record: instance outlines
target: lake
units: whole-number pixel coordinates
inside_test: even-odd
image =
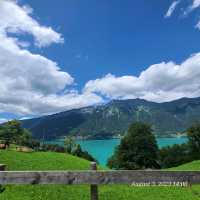
[[[97,159],[102,166],[105,166],[107,162],[107,159],[113,154],[115,147],[119,144],[120,140],[121,139],[110,139],[108,140],[77,140],[76,142],[81,145],[82,149],[87,151],[96,159]],[[181,138],[157,138],[157,143],[158,141],[159,148],[175,144],[181,144],[186,142],[188,138],[184,137],[179,137]],[[47,141],[47,143],[63,145],[63,140],[55,140],[53,141]]]

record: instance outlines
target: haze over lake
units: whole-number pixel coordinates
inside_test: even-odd
[[[110,139],[108,140],[77,140],[76,142],[81,145],[82,149],[87,151],[96,159],[97,159],[100,164],[100,165],[105,166],[107,162],[107,160],[113,153],[116,146],[120,143],[120,139]],[[186,143],[187,139],[186,137],[180,137],[178,138],[157,138],[157,140],[159,147],[160,148],[171,145],[178,144]],[[63,147],[64,143],[63,140],[56,140],[52,141],[47,141],[47,143],[56,144],[62,145]]]

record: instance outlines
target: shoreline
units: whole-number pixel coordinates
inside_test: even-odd
[[[95,140],[93,141],[98,140],[116,140],[114,139],[118,140],[120,140],[124,137],[123,136],[119,137],[115,137],[103,138],[96,138],[80,137],[76,137],[72,136],[72,140],[73,139],[77,141],[90,141]],[[176,139],[187,138],[187,136],[186,135],[183,135],[179,136],[157,136],[154,138],[159,139],[163,139],[167,138],[165,139],[169,138],[174,139],[172,138]],[[64,138],[56,138],[47,140],[45,141],[64,141]]]

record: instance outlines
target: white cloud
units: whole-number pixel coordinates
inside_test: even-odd
[[[200,7],[200,0],[193,0],[193,2],[191,6],[190,7],[191,10],[193,10],[199,7]]]
[[[7,0],[1,0],[0,3],[0,26],[2,30],[2,31],[6,31],[12,33],[19,33],[23,32],[28,33],[33,35],[35,39],[35,44],[40,47],[47,46],[51,44],[52,43],[61,43],[64,41],[60,34],[56,32],[50,27],[41,26],[38,22],[31,17],[32,11],[32,9],[28,6],[20,7],[15,1]]]
[[[185,10],[184,15],[187,15],[194,10],[200,7],[200,0],[193,0],[192,4]],[[200,31],[200,19],[195,26],[195,28],[199,29]]]
[[[76,108],[84,107],[90,105],[96,104],[102,102],[102,98],[92,93],[84,93],[80,94],[77,92],[71,92],[61,95],[51,94],[53,95],[45,95],[31,91],[22,91],[21,94],[18,90],[17,92],[13,92],[12,94],[6,94],[6,96],[1,96],[0,101],[0,111],[16,113],[23,115],[21,116],[36,115],[49,114]]]
[[[200,0],[192,0],[192,2],[189,6],[184,9],[183,10],[183,15],[186,16],[190,13],[196,9],[200,7]],[[182,0],[177,0],[173,2],[172,3],[169,8],[164,17],[167,18],[171,17],[171,16],[175,10],[177,6],[181,1]],[[195,26],[195,28],[199,29],[200,31],[200,19]]]
[[[70,74],[61,70],[57,63],[41,55],[32,53],[27,49],[23,49],[29,47],[29,43],[26,41],[20,41],[20,34],[31,34],[39,47],[50,45],[52,43],[59,43],[63,41],[60,34],[56,32],[50,27],[46,27],[41,25],[29,15],[33,12],[29,6],[23,7],[19,6],[16,1],[6,0],[0,0],[0,78],[1,82],[0,87],[0,112],[9,112],[23,115],[46,114],[90,105],[96,103],[102,102],[102,98],[94,94],[84,93],[80,94],[76,91],[67,91],[65,87],[73,85],[74,80]],[[18,34],[14,36],[9,35],[10,32]]]
[[[196,24],[195,28],[199,29],[200,31],[200,21]]]
[[[155,64],[149,67],[141,73],[139,77],[129,75],[120,77],[109,74],[102,78],[89,81],[85,86],[81,93],[75,90],[70,90],[68,86],[73,86],[74,80],[69,73],[62,71],[57,63],[39,54],[33,54],[28,48],[31,41],[21,41],[19,35],[22,34],[28,34],[32,35],[37,45],[41,47],[49,45],[52,43],[59,43],[63,41],[61,35],[50,28],[41,25],[30,16],[33,11],[30,7],[20,7],[15,1],[7,0],[0,0],[0,78],[1,82],[0,87],[0,112],[9,112],[22,115],[22,116],[48,114],[70,109],[82,107],[103,102],[103,98],[106,97],[113,99],[142,98],[159,102],[171,100],[183,97],[193,97],[200,96],[200,53],[193,55],[189,58],[179,65],[172,62]],[[17,33],[15,36],[9,34],[10,32]],[[6,120],[0,118],[0,122]]]
[[[184,12],[184,14],[185,16],[189,14],[191,12],[199,7],[200,7],[200,0],[193,0],[191,5],[188,6]]]
[[[171,17],[171,16],[175,10],[177,6],[180,2],[180,0],[179,0],[172,2],[172,3],[169,8],[166,14],[165,13],[165,18],[167,18]]]
[[[187,97],[195,97],[200,96],[200,53],[198,53],[193,55],[179,65],[172,62],[167,63],[163,62],[158,64],[152,65],[142,72],[139,77],[133,76],[127,76],[117,77],[113,75],[109,74],[104,77],[100,79],[92,80],[87,83],[84,89],[85,92],[90,93],[97,93],[107,97],[111,99],[121,99],[138,98],[142,98],[148,100],[159,102],[174,100],[178,98]]]

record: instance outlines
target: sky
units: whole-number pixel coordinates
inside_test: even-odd
[[[157,102],[170,101],[184,97],[200,97],[200,0],[167,0],[163,1],[131,0],[64,0],[54,1],[44,0],[40,1],[32,0],[0,0],[0,123],[16,118],[23,119],[50,114],[81,107],[102,104],[114,99],[132,99],[139,98]]]

